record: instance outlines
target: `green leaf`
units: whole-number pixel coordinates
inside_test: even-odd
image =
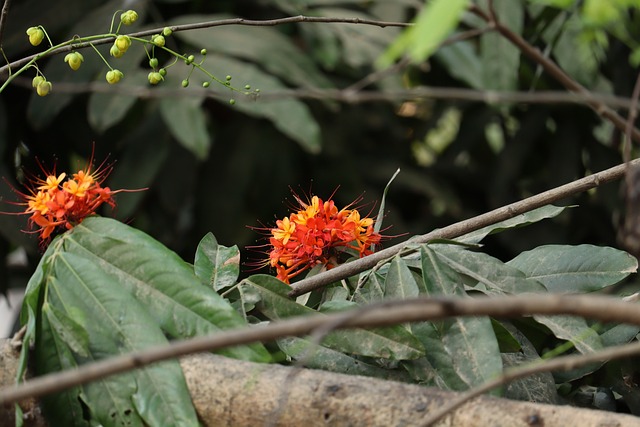
[[[227,247],[218,244],[213,233],[207,233],[200,242],[196,251],[194,263],[194,268],[195,274],[217,291],[231,286],[235,284],[239,275],[240,252],[237,246]]]
[[[323,339],[322,345],[343,352],[365,356],[387,358],[395,360],[414,359],[424,354],[424,349],[419,341],[402,326],[380,328],[339,330],[332,332]],[[304,315],[319,314],[315,310],[299,304],[288,298],[287,294],[290,290],[290,287],[274,277],[266,275],[254,275],[244,280],[241,285],[243,293],[259,293],[259,302],[255,305],[261,312],[271,320]],[[357,308],[357,304],[346,301],[328,301],[324,306],[329,311]]]
[[[480,229],[457,238],[456,240],[467,243],[477,243],[479,242],[489,235],[510,229],[528,225],[542,220],[552,218],[558,215],[569,207],[559,207],[552,205],[547,205],[530,211]]]
[[[205,160],[208,156],[212,138],[209,134],[206,123],[206,116],[201,106],[203,98],[195,97],[165,98],[160,100],[160,111],[164,120],[172,135],[177,139],[179,143],[196,156],[200,160]]]
[[[550,292],[580,293],[596,291],[617,283],[632,273],[637,271],[638,263],[636,259],[627,253],[613,248],[588,245],[571,246],[567,245],[548,245],[538,247],[530,251],[523,252],[507,263],[510,266],[524,272],[527,278],[535,280],[545,285]]]
[[[82,327],[86,334],[80,334],[75,341],[88,337],[88,358],[74,353],[75,361],[82,364],[167,343],[166,337],[145,308],[118,283],[118,278],[96,268],[92,260],[75,254],[62,251],[54,254],[51,270],[46,280],[48,288],[48,302]],[[91,412],[92,419],[104,425],[124,424],[129,425],[147,425],[151,426],[174,425],[197,426],[198,422],[180,366],[175,359],[107,378],[82,386],[82,395]],[[67,345],[66,337],[61,335],[62,345]],[[137,405],[132,408],[132,399]]]
[[[469,4],[469,0],[432,0],[423,7],[415,21],[415,25],[404,31],[388,49],[378,62],[379,66],[384,67],[391,65],[393,61],[402,56],[406,51],[414,62],[421,62],[428,58],[457,26],[462,15]]]
[[[411,330],[427,350],[423,362],[422,358],[415,361],[407,361],[402,363],[416,380],[447,390],[463,391],[469,388],[469,384],[461,378],[456,367],[461,361],[453,356],[444,345],[442,332],[440,322],[438,322],[438,327],[432,322],[420,322],[411,325]]]
[[[590,327],[584,319],[570,316],[545,316],[535,315],[534,319],[548,327],[553,333],[557,337],[564,340],[571,341],[577,350],[584,354],[592,353],[603,348],[602,341],[596,330]]]
[[[434,54],[434,58],[445,65],[450,74],[454,77],[466,83],[469,87],[480,90],[483,89],[483,65],[474,48],[474,43],[467,41],[461,41],[437,50]]]
[[[368,271],[360,274],[360,280],[364,280],[364,281],[358,290],[354,293],[354,300],[359,303],[371,303],[382,300],[384,296],[384,277],[377,272],[372,272]],[[366,277],[366,279],[362,278]]]
[[[49,316],[45,315],[38,317],[39,329],[33,352],[35,369],[38,376],[49,372],[59,372],[76,368],[78,364],[74,358],[70,349],[49,322]],[[47,418],[55,420],[60,426],[79,427],[89,427],[89,422],[83,418],[83,408],[79,398],[81,391],[81,387],[73,387],[64,391],[42,397],[43,410]]]
[[[517,90],[520,58],[520,50],[504,36],[496,31],[490,31],[480,36],[480,42],[483,77],[483,90]],[[523,3],[519,1],[507,0],[493,0],[493,7],[501,23],[517,34],[522,34],[524,16]],[[480,0],[477,6],[487,11],[488,0]]]
[[[287,337],[277,341],[279,348],[286,354],[294,360],[300,360],[304,361],[304,366],[314,369],[319,369],[351,375],[360,375],[398,381],[408,381],[408,376],[401,371],[386,369],[370,364],[356,358],[335,350],[320,346],[315,346],[308,340],[296,337]]]
[[[117,278],[120,285],[149,311],[165,333],[173,338],[186,338],[211,334],[222,330],[247,325],[244,320],[230,304],[209,287],[203,286],[201,281],[193,271],[193,267],[185,262],[176,254],[146,234],[117,221],[98,217],[90,217],[63,235],[59,244],[65,252],[78,254],[92,261],[95,269],[103,273]],[[270,360],[270,356],[261,344],[252,344],[222,350],[218,353],[234,358],[263,362]]]
[[[384,299],[406,299],[416,297],[418,296],[419,292],[418,286],[408,266],[400,256],[395,256],[391,262],[385,278],[384,291]]]
[[[436,329],[423,327],[423,332],[420,336],[424,340],[431,338],[437,340],[441,340],[445,354],[430,361],[438,372],[454,372],[445,377],[445,382],[452,387],[458,387],[457,376],[469,387],[483,383],[499,374],[502,370],[502,363],[498,343],[490,321],[488,317],[478,317],[468,318],[459,317],[434,323]],[[443,260],[440,255],[429,245],[421,245],[420,251],[423,274],[423,278],[428,295],[437,296],[467,296],[460,283],[459,274]]]
[[[459,273],[475,281],[480,285],[479,289],[484,289],[488,292],[509,293],[513,294],[527,292],[545,292],[545,288],[533,278],[529,278],[518,269],[484,253],[469,251],[453,245],[432,244],[428,246],[433,249],[440,260]]]
[[[89,349],[89,338],[84,328],[79,323],[74,320],[74,317],[81,317],[84,313],[72,307],[68,308],[74,313],[70,316],[65,312],[46,302],[42,306],[42,315],[46,317],[49,323],[56,333],[64,343],[74,353],[84,358],[88,357]],[[86,319],[83,319],[83,324],[87,324]]]

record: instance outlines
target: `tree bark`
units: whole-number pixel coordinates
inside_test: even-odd
[[[428,413],[459,395],[437,389],[365,377],[331,373],[324,371],[243,362],[209,354],[199,354],[181,359],[181,363],[198,413],[206,426],[277,426],[281,427],[342,426],[358,427],[385,426],[420,426]],[[640,418],[629,415],[566,406],[548,405],[481,396],[467,403],[435,425],[454,427],[532,427],[565,427],[569,425],[588,427],[621,426],[640,426]]]
[[[180,360],[195,407],[204,426],[252,426],[306,427],[319,426],[367,426],[421,426],[429,413],[458,395],[437,389],[365,377],[332,373],[324,371],[238,361],[207,353],[188,356]],[[628,415],[564,406],[548,405],[481,396],[469,402],[440,421],[436,426],[461,427],[530,427],[534,426],[559,427],[574,425],[585,427],[628,427],[640,425],[640,418]],[[14,385],[19,352],[10,340],[0,340],[0,387]],[[20,403],[26,416],[25,427],[42,427],[47,426],[33,398]],[[0,427],[13,426],[14,405],[0,408]]]

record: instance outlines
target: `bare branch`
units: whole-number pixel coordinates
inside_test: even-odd
[[[0,405],[17,402],[27,397],[38,397],[92,381],[114,374],[123,372],[164,360],[198,352],[213,351],[226,347],[254,342],[265,342],[283,337],[308,334],[326,325],[338,325],[342,328],[385,326],[408,322],[442,319],[458,316],[471,316],[486,315],[498,318],[508,318],[534,314],[555,315],[565,314],[584,317],[606,322],[616,322],[640,325],[640,311],[637,304],[626,302],[610,297],[590,295],[575,295],[541,294],[533,295],[473,298],[420,298],[398,301],[388,301],[345,312],[301,317],[278,321],[265,325],[224,331],[214,335],[173,342],[167,345],[155,347],[140,351],[81,366],[71,371],[49,374],[18,385],[0,390]]]
[[[372,268],[377,264],[394,256],[412,243],[426,243],[434,239],[446,238],[452,239],[479,229],[516,216],[576,194],[596,187],[600,185],[623,177],[628,165],[624,163],[619,165],[522,200],[499,208],[480,215],[413,238],[406,242],[398,244],[352,262],[346,263],[327,271],[292,284],[289,296],[295,297]],[[640,167],[640,158],[628,163],[629,167]]]
[[[306,16],[300,15],[296,16],[269,20],[251,20],[240,18],[235,18],[179,25],[169,27],[173,32],[177,32],[231,25],[258,26],[273,26],[294,23],[355,24],[377,26],[382,28],[389,27],[406,27],[414,25],[410,23],[381,21],[357,18],[342,18],[320,17]],[[76,43],[58,48],[45,55],[39,54],[32,55],[13,62],[0,68],[0,79],[4,80],[10,69],[16,69],[25,65],[30,61],[36,58],[43,58],[63,53],[69,52],[75,49],[80,49],[90,47],[89,41],[81,43]],[[162,33],[164,27],[146,30],[127,34],[132,37],[136,37],[140,38]],[[100,45],[113,42],[114,37],[106,37],[90,41],[94,45]]]

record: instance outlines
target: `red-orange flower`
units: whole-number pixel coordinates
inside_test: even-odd
[[[269,249],[266,264],[276,269],[277,277],[286,283],[290,283],[290,279],[318,264],[324,264],[329,268],[333,267],[339,252],[354,250],[360,257],[372,254],[371,247],[379,244],[382,236],[373,229],[374,219],[366,217],[362,218],[359,210],[346,208],[338,210],[333,200],[324,201],[316,195],[307,204],[295,195],[300,208],[276,223],[276,227],[269,229]]]
[[[56,174],[55,167],[50,173],[42,168],[46,175],[45,179],[33,177],[27,185],[28,193],[16,192],[23,200],[19,205],[25,205],[26,209],[19,214],[29,215],[29,225],[39,236],[42,244],[46,244],[50,239],[53,232],[57,230],[67,230],[80,223],[85,218],[95,213],[98,208],[105,203],[114,208],[116,205],[112,195],[125,191],[141,191],[146,189],[134,190],[119,190],[113,191],[108,187],[102,187],[103,183],[111,171],[111,167],[102,164],[93,172],[92,156],[85,169],[81,169],[70,177],[66,173]]]

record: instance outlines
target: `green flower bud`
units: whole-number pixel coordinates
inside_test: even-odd
[[[200,53],[202,56],[206,56],[207,52],[207,49],[203,49],[205,48],[201,49]]]
[[[150,84],[155,85],[159,84],[160,82],[164,80],[164,79],[160,72],[150,72],[148,75],[148,80]]]
[[[120,17],[122,24],[126,25],[130,25],[137,21],[138,17],[138,13],[133,10],[129,10],[127,11],[122,13]]]
[[[36,88],[38,85],[46,80],[43,76],[39,75],[38,75],[34,77],[32,81],[32,87]]]
[[[123,54],[127,51],[131,44],[131,40],[128,36],[124,35],[118,35],[114,43],[114,44]]]
[[[188,87],[189,83],[189,80],[188,79],[184,79],[181,83],[182,87],[184,88]]]
[[[232,76],[228,75],[226,77],[227,82],[228,80],[229,82],[232,78]]]
[[[173,30],[171,28],[167,27],[166,26],[163,30],[162,34],[166,37],[171,36],[173,32]]]
[[[151,43],[159,47],[163,47],[165,44],[165,40],[164,36],[163,36],[159,34],[152,36]]]
[[[235,105],[235,101],[236,103],[235,98],[234,100],[233,98],[229,100],[229,104],[231,105]]]
[[[252,87],[248,84],[246,84],[244,88],[246,89],[244,90],[250,90],[251,88]]]
[[[30,44],[34,46],[38,46],[43,40],[45,36],[44,31],[39,27],[31,27],[27,29],[26,34],[28,35]]]
[[[110,49],[110,55],[116,58],[119,58],[123,56],[124,55],[124,51],[123,53],[114,43]]]
[[[163,77],[166,76],[167,72],[165,68],[160,68],[162,69],[158,70],[159,74]]]
[[[52,83],[46,80],[39,83],[36,88],[36,91],[39,96],[45,96],[49,94],[49,93],[52,89]]]
[[[78,52],[71,52],[65,56],[64,61],[69,64],[70,68],[75,71],[79,69],[81,65],[84,60],[83,55]]]
[[[156,69],[158,67],[159,63],[158,59],[156,58],[151,58],[149,61],[149,66],[154,69]]]
[[[202,83],[203,88],[208,88],[210,86],[210,82],[206,81]]]
[[[115,69],[108,71],[106,74],[106,79],[109,84],[115,84],[119,82],[123,76],[124,76],[122,72],[116,69]]]

